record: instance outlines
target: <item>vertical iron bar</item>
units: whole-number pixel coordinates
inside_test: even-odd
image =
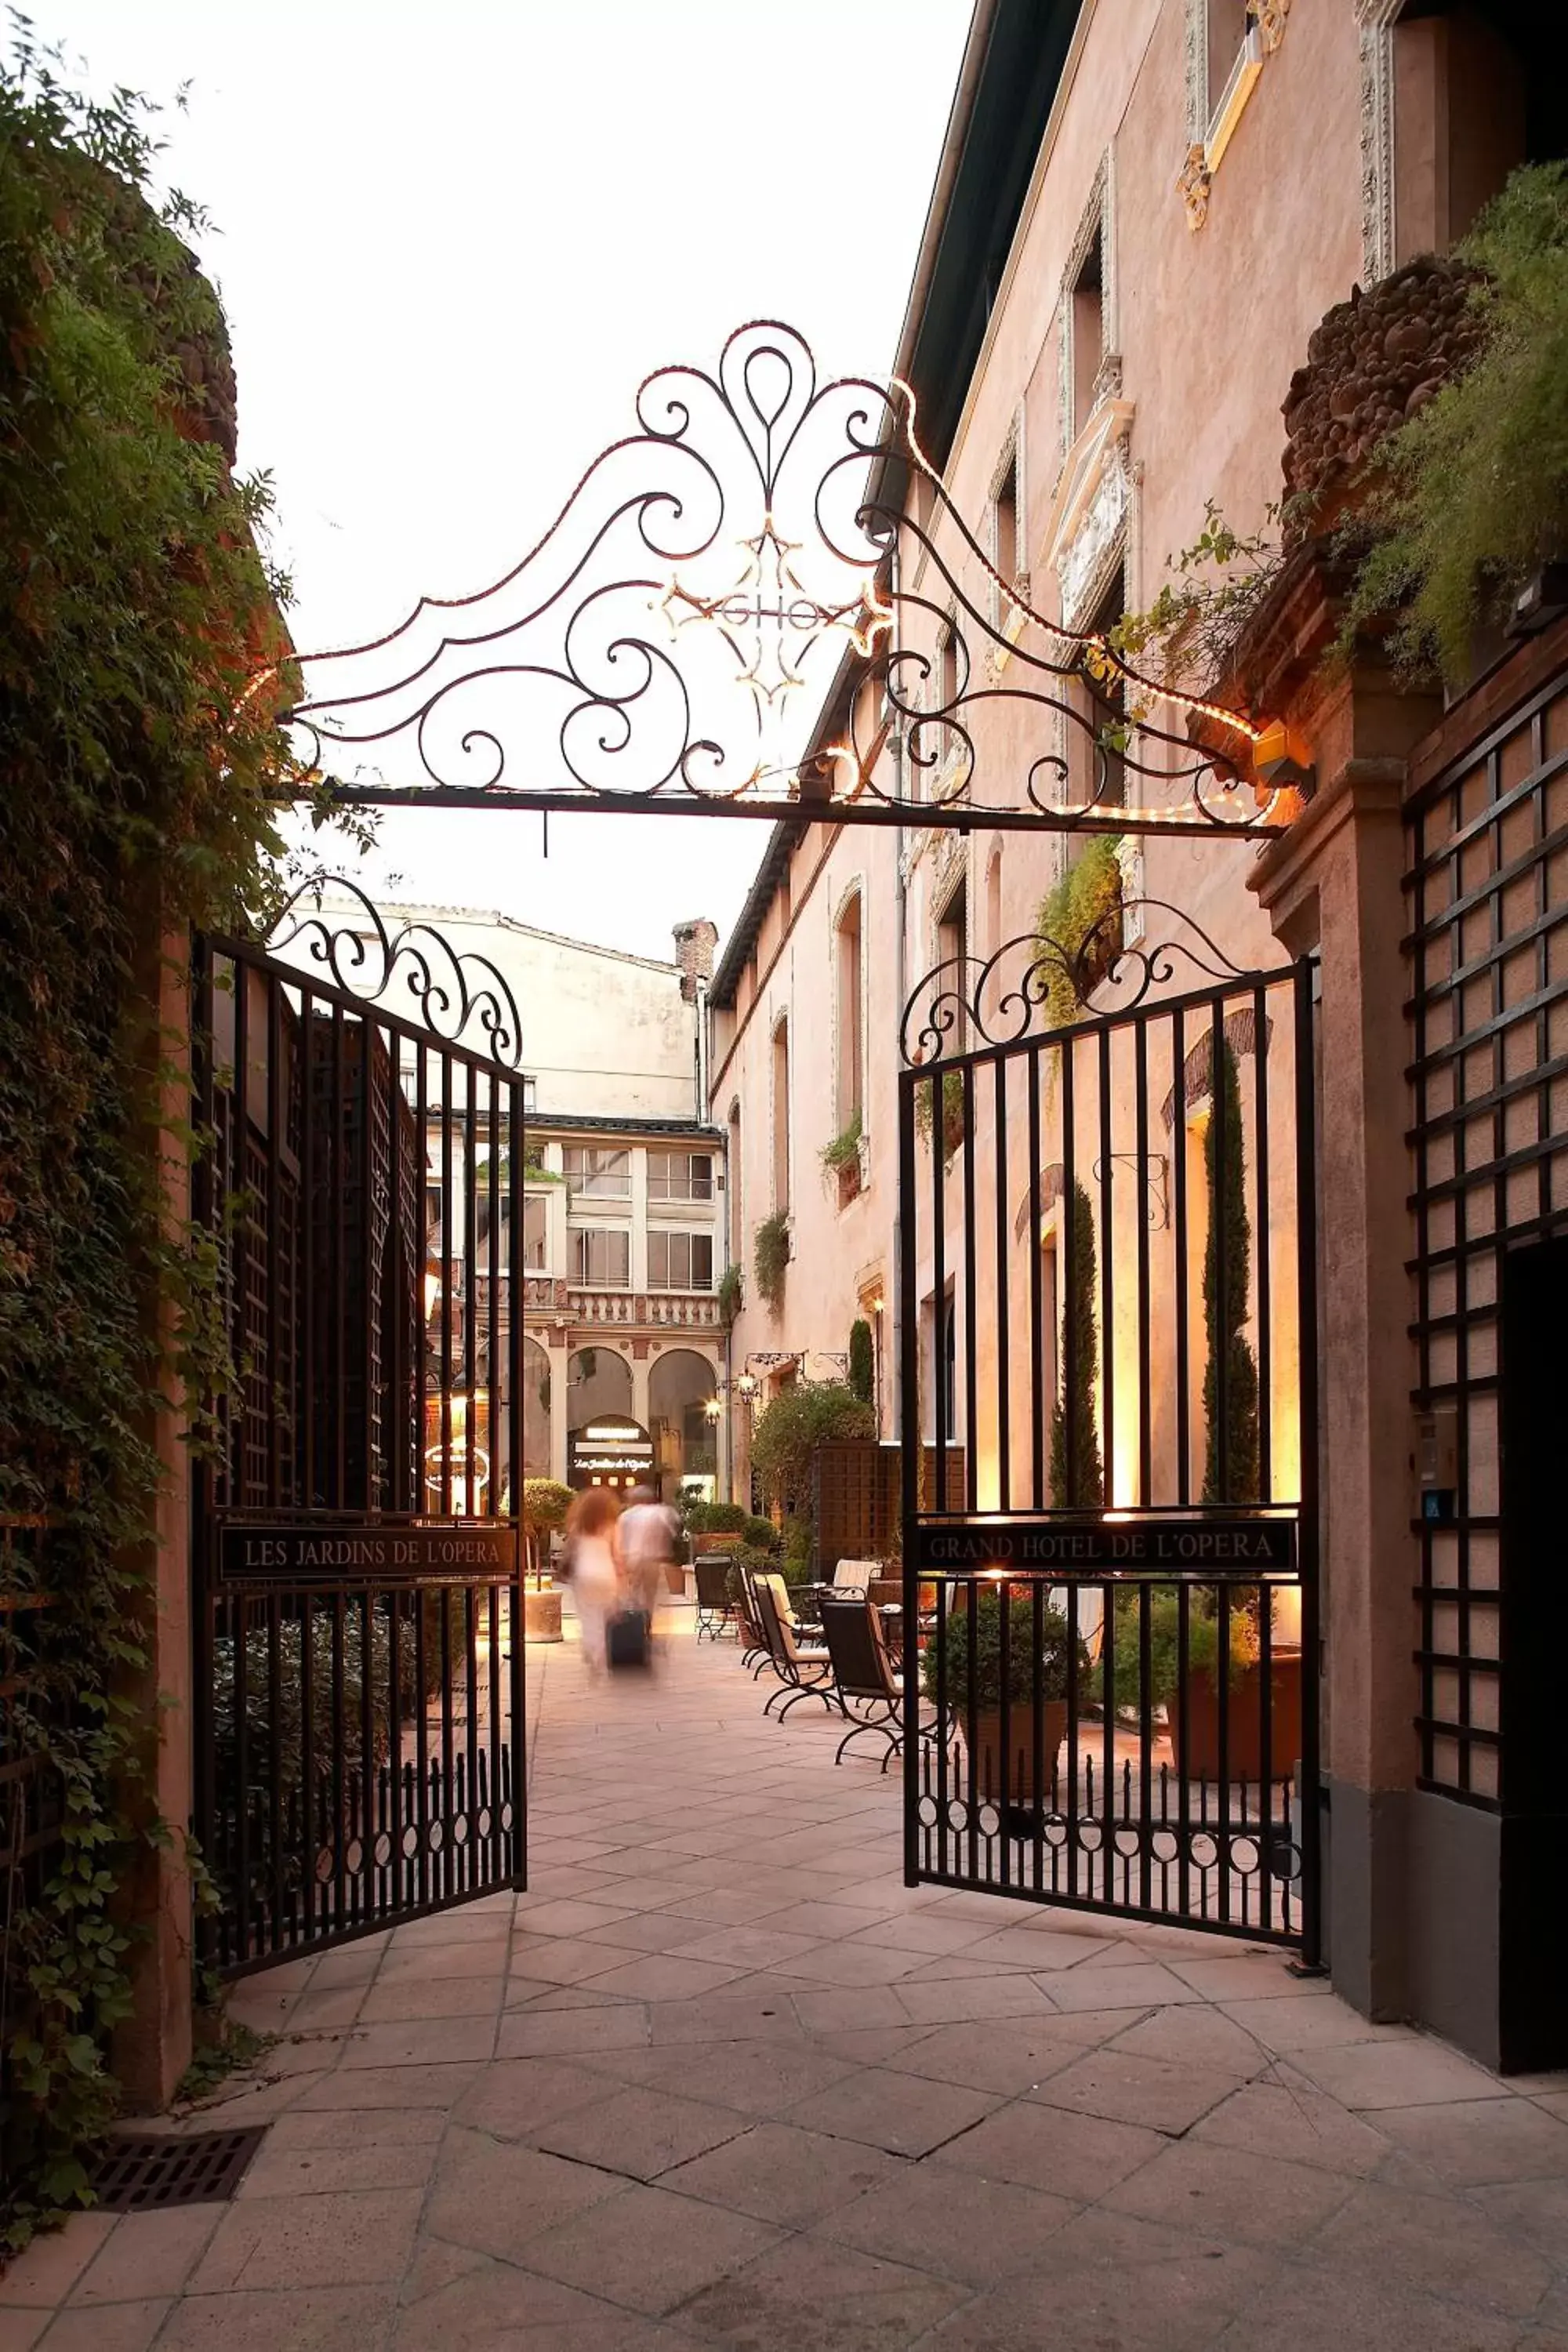
[[[318,1199],[315,1036],[317,1018],[313,993],[308,985],[301,985],[300,1025],[300,1232],[299,1260],[300,1296],[300,1412],[302,1426],[302,1503],[308,1511],[319,1504],[317,1345],[316,1307],[318,1285],[316,1223]],[[306,1816],[310,1816],[310,1799],[307,1791]]]
[[[1046,1699],[1044,1686],[1044,1621],[1045,1584],[1038,1575],[1031,1580],[1029,1621],[1031,1646],[1030,1665],[1032,1749],[1031,1788],[1033,1829],[1032,1882],[1036,1894],[1044,1893],[1044,1831],[1047,1797],[1055,1776],[1056,1752],[1046,1738]]]
[[[1215,1590],[1216,1638],[1215,1676],[1216,1697],[1217,1743],[1217,1777],[1220,1802],[1217,1839],[1219,1873],[1219,1917],[1227,1924],[1231,1918],[1232,1838],[1232,1801],[1230,1777],[1231,1685],[1231,1596],[1228,1583],[1222,1580]]]
[[[964,1123],[963,1172],[964,1311],[962,1323],[964,1343],[964,1426],[963,1430],[964,1508],[971,1514],[977,1512],[978,1426],[977,1203],[975,1191],[975,1072],[973,1059],[964,1059],[962,1079]]]
[[[1229,1144],[1226,1115],[1227,1099],[1224,998],[1216,995],[1212,1006],[1210,1121],[1212,1178],[1208,1205],[1209,1223],[1205,1277],[1212,1267],[1213,1316],[1209,1338],[1213,1424],[1206,1432],[1205,1443],[1214,1461],[1217,1493],[1206,1499],[1226,1502],[1233,1500],[1229,1425],[1228,1256],[1226,1246]],[[1209,1304],[1209,1284],[1205,1278],[1205,1310]]]
[[[1141,1902],[1146,1910],[1152,1904],[1152,1594],[1148,1583],[1141,1580],[1136,1589],[1139,1617],[1139,1782],[1140,1795],[1139,1849],[1141,1863]]]
[[[1294,973],[1295,1090],[1299,1360],[1300,1475],[1299,1573],[1301,1591],[1302,1748],[1299,1800],[1301,1818],[1301,1943],[1303,1961],[1313,1968],[1321,1962],[1320,1738],[1319,1493],[1319,1406],[1316,1173],[1315,964],[1302,958]]]
[[[947,1431],[951,1409],[947,1369],[947,1313],[945,1260],[945,1177],[943,1117],[947,1071],[940,1064],[931,1077],[932,1114],[931,1140],[932,1181],[932,1286],[934,1510],[940,1515],[948,1509]]]
[[[915,1163],[915,1091],[920,1081],[916,1073],[905,1070],[898,1077],[900,1350],[899,1395],[903,1648],[902,1665],[904,1884],[913,1886],[921,1880],[919,1563],[916,1558],[921,1450],[924,1442],[919,1407],[920,1339],[917,1306],[918,1201]],[[935,1734],[939,1753],[945,1748],[946,1728],[939,1709]]]
[[[510,1363],[509,1451],[511,1466],[510,1500],[513,1567],[508,1589],[512,1826],[510,1883],[521,1890],[527,1884],[526,1692],[525,1665],[526,1616],[521,1551],[522,1492],[526,1470],[524,1452],[525,1409],[524,1371],[526,1139],[524,1093],[521,1079],[510,1083],[508,1131],[510,1229],[509,1239],[508,1339]],[[499,1785],[494,1799],[499,1820],[505,1810]]]
[[[1030,1415],[1031,1446],[1031,1506],[1037,1512],[1047,1504],[1045,1433],[1055,1400],[1046,1394],[1043,1314],[1042,1214],[1040,1197],[1040,1126],[1039,1050],[1032,1047],[1027,1055],[1028,1185],[1028,1227],[1026,1239],[1029,1269],[1030,1373],[1027,1394]]]
[[[379,1029],[366,1015],[360,1024],[361,1229],[360,1243],[362,1431],[361,1459],[357,1479],[360,1508],[368,1511],[375,1508],[374,1392],[380,1320],[385,1299],[378,1295],[375,1280],[375,1230],[377,1213],[374,1080]]]
[[[257,1240],[257,1222],[249,1188],[249,970],[237,960],[233,964],[235,1039],[230,1146],[232,1286],[230,1334],[236,1402],[229,1427],[229,1500],[242,1510],[259,1499],[250,1492],[248,1436],[256,1368],[251,1360],[250,1261]],[[232,1604],[236,1675],[236,1897],[237,1949],[241,1959],[255,1958],[257,1927],[252,1908],[250,1755],[251,1700],[248,1645],[250,1603],[243,1588]],[[278,1727],[275,1717],[266,1725],[266,1754],[275,1759]]]
[[[1079,1210],[1076,1172],[1076,1137],[1073,1048],[1070,1034],[1058,1045],[1062,1094],[1063,1177],[1062,1203],[1063,1251],[1058,1265],[1059,1322],[1063,1361],[1060,1387],[1066,1492],[1051,1495],[1054,1507],[1081,1506],[1085,1499],[1077,1493],[1077,1470],[1079,1448],[1078,1370],[1081,1338],[1074,1307],[1077,1297],[1076,1271]]]
[[[994,1063],[994,1158],[995,1244],[995,1320],[994,1374],[998,1467],[998,1507],[1005,1512],[1011,1507],[1011,1484],[1009,1395],[1011,1381],[1009,1274],[1007,1235],[1007,1138],[1005,1056],[998,1055]]]
[[[1011,1839],[1008,1833],[1009,1811],[1014,1798],[1014,1773],[1011,1686],[1012,1658],[1011,1584],[1005,1577],[994,1587],[998,1613],[998,1659],[999,1681],[998,1736],[999,1786],[996,1796],[1002,1886],[1011,1885]],[[977,1679],[972,1666],[972,1680]]]
[[[1268,1069],[1271,1034],[1266,985],[1259,985],[1254,995],[1254,1097],[1256,1210],[1255,1247],[1258,1391],[1258,1495],[1240,1499],[1270,1502],[1274,1500],[1272,1431],[1272,1308]]]
[[[1172,1015],[1173,1077],[1172,1138],[1173,1213],[1173,1274],[1175,1348],[1174,1387],[1177,1503],[1184,1508],[1191,1504],[1191,1450],[1187,1200],[1187,1117],[1184,1019],[1179,1009]]]
[[[1146,1020],[1139,1018],[1134,1034],[1135,1067],[1134,1072],[1136,1180],[1134,1201],[1137,1216],[1138,1379],[1138,1503],[1147,1508],[1152,1501],[1152,1418],[1151,1263],[1150,1250],[1152,1194],[1148,1110],[1149,1081]]]
[[[1099,1186],[1099,1259],[1100,1298],[1100,1345],[1102,1506],[1114,1507],[1120,1500],[1115,1479],[1115,1239],[1113,1186],[1114,1174],[1112,1103],[1111,1034],[1109,1025],[1101,1023],[1098,1043],[1099,1135],[1100,1169]]]
[[[333,1478],[327,1503],[334,1509],[344,1509],[347,1500],[346,1450],[348,1419],[345,1408],[347,1309],[345,1293],[347,1256],[345,1222],[353,1178],[346,1129],[344,1020],[342,1005],[332,1004],[332,1054],[330,1129],[330,1195],[335,1214],[331,1249],[329,1411],[332,1447]]]

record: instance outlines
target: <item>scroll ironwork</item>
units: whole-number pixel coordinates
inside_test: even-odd
[[[1005,579],[919,446],[914,393],[899,379],[820,378],[810,347],[794,328],[763,320],[736,330],[713,369],[669,365],[647,377],[636,395],[636,427],[596,457],[538,543],[494,585],[467,598],[426,599],[384,636],[301,662],[309,690],[287,715],[300,751],[297,788],[350,803],[676,811],[773,817],[795,808],[849,823],[1265,835],[1282,831],[1293,810],[1257,757],[1267,731],[1238,712],[1144,674],[1100,633],[1069,629],[1032,605],[1025,579]],[[1023,749],[997,750],[997,718],[1007,711],[1023,719]]]

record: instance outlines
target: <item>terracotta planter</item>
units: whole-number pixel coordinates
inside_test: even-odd
[[[1026,1804],[1035,1801],[1034,1772],[1036,1740],[1034,1707],[1030,1702],[1015,1702],[1009,1707],[1007,1733],[1010,1770],[1006,1777],[1005,1795],[1008,1804]],[[997,1801],[1003,1798],[1002,1724],[999,1710],[979,1712],[976,1720],[977,1748],[975,1777],[978,1793],[983,1801]],[[1058,1757],[1067,1732],[1068,1710],[1066,1699],[1045,1702],[1043,1747],[1047,1794],[1054,1794],[1058,1778]],[[967,1739],[967,1713],[962,1709],[955,1710],[959,1728]]]
[[[682,1564],[672,1561],[665,1563],[664,1572],[668,1591],[677,1598],[685,1598],[687,1587],[687,1570]]]
[[[1217,1780],[1220,1771],[1218,1694],[1213,1675],[1207,1669],[1190,1673],[1182,1696],[1173,1711],[1171,1735],[1173,1758],[1181,1759],[1184,1721],[1185,1733],[1185,1769],[1189,1780]],[[1262,1780],[1266,1765],[1262,1753],[1261,1668],[1256,1662],[1234,1675],[1229,1685],[1226,1776],[1229,1780]],[[1271,1661],[1269,1779],[1279,1782],[1290,1773],[1301,1750],[1301,1654],[1276,1652]]]
[[[525,1640],[531,1643],[559,1643],[562,1639],[562,1598],[559,1590],[539,1590],[528,1589],[524,1596]]]

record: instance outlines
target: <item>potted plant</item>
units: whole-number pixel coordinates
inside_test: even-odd
[[[926,1697],[936,1698],[941,1659],[949,1719],[967,1743],[973,1706],[975,1751],[971,1760],[975,1797],[987,1801],[1033,1803],[1037,1744],[1044,1758],[1047,1781],[1055,1790],[1057,1758],[1067,1730],[1067,1696],[1071,1639],[1066,1615],[1049,1603],[1042,1611],[1038,1683],[1045,1717],[1037,1742],[1035,1621],[1030,1586],[1014,1584],[1008,1619],[1007,1697],[1007,1749],[1003,1748],[1002,1594],[998,1585],[982,1585],[974,1603],[974,1638],[972,1648],[970,1597],[961,1586],[950,1606],[941,1649],[934,1639],[922,1653],[922,1680]],[[1078,1668],[1086,1690],[1091,1664],[1081,1640],[1078,1645]]]
[[[1194,1589],[1188,1607],[1186,1673],[1180,1673],[1180,1595],[1173,1586],[1153,1588],[1149,1601],[1149,1704],[1167,1710],[1173,1757],[1193,1780],[1217,1780],[1220,1769],[1219,1620],[1213,1589]],[[1228,1613],[1226,1768],[1227,1780],[1279,1780],[1288,1776],[1300,1752],[1301,1730],[1301,1661],[1299,1648],[1271,1645],[1269,1757],[1262,1753],[1262,1678],[1258,1589],[1251,1586],[1234,1596]],[[1113,1699],[1118,1710],[1141,1706],[1141,1612],[1136,1591],[1126,1588],[1118,1597],[1115,1616]]]
[[[563,1526],[573,1498],[571,1488],[550,1478],[526,1478],[522,1489],[522,1524],[527,1549],[527,1565],[533,1580],[533,1589],[524,1592],[525,1634],[529,1641],[555,1642],[562,1640],[560,1593],[543,1587],[547,1536]]]

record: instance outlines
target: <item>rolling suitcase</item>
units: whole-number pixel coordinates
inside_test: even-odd
[[[606,1661],[612,1669],[647,1666],[649,1662],[649,1630],[647,1618],[642,1611],[626,1610],[612,1617],[606,1628]]]

